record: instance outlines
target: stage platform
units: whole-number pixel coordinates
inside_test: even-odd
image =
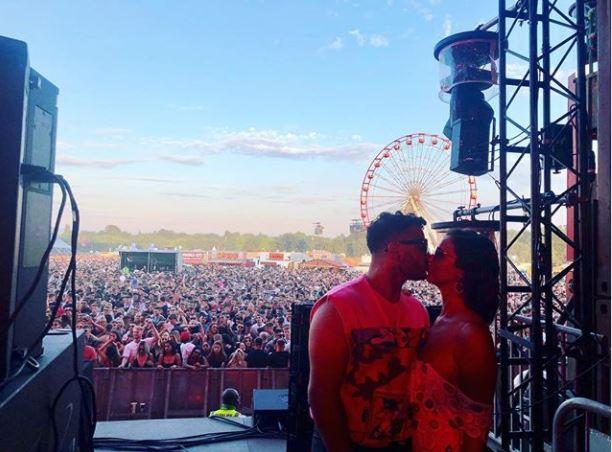
[[[96,430],[95,438],[107,437],[133,439],[162,439],[184,437],[208,433],[215,433],[241,431],[240,427],[207,418],[179,418],[175,419],[139,420],[98,422]],[[265,439],[252,439],[219,443],[188,448],[184,449],[191,452],[200,451],[241,452],[252,452],[265,450],[267,452],[286,452],[286,441],[278,439]],[[250,427],[252,423],[252,417],[232,418]],[[112,450],[121,450],[119,449],[106,449],[96,448],[95,451]]]

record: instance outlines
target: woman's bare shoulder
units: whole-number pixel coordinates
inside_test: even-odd
[[[455,354],[455,361],[458,365],[460,378],[460,389],[469,397],[479,402],[488,404],[492,403],[492,399],[496,380],[496,366],[495,349],[492,336],[486,325],[470,323],[462,326],[457,335]]]

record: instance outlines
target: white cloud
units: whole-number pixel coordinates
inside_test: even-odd
[[[194,156],[172,155],[158,155],[158,159],[172,162],[183,165],[190,166],[200,166],[203,164],[203,160],[199,157]]]
[[[381,34],[374,33],[369,35],[363,33],[358,29],[348,31],[348,35],[353,38],[356,44],[360,47],[364,47],[365,45],[369,45],[376,48],[384,47],[388,47],[389,43],[389,39],[385,36]]]
[[[88,149],[114,150],[121,150],[126,148],[126,144],[122,142],[114,142],[111,140],[97,141],[87,140],[82,143],[82,147]],[[119,135],[111,138],[119,139],[123,139],[125,137]]]
[[[451,16],[450,14],[445,14],[445,16],[443,24],[443,32],[445,37],[451,35],[453,26]]]
[[[108,177],[101,177],[100,179],[110,180],[133,181],[137,182],[160,183],[169,183],[173,184],[182,182],[186,182],[184,180],[167,178],[153,177],[116,177],[110,176]]]
[[[180,180],[174,179],[163,178],[151,177],[133,177],[129,178],[121,178],[121,180],[127,180],[143,182],[164,183],[174,183],[181,182]]]
[[[381,34],[374,33],[369,35],[362,33],[358,28],[347,32],[349,42],[352,40],[360,47],[370,46],[375,48],[388,47],[390,42],[388,38]],[[332,42],[320,48],[317,52],[321,54],[329,50],[340,50],[344,48],[346,41],[341,37],[335,37]]]
[[[173,197],[188,198],[197,198],[208,199],[212,197],[209,195],[205,195],[197,193],[193,193],[173,192],[161,192],[158,194],[165,196]]]
[[[506,76],[512,78],[518,79],[522,79],[525,74],[529,69],[528,64],[524,63],[506,63]]]
[[[75,145],[71,143],[59,140],[58,140],[56,144],[56,149],[59,150],[68,150],[75,149]]]
[[[68,156],[58,156],[56,159],[56,164],[64,166],[91,167],[95,168],[104,169],[111,169],[120,166],[128,164],[136,163],[137,160],[124,159],[92,160],[80,159],[76,157]]]
[[[529,69],[529,64],[525,62],[506,63],[506,73],[507,77],[521,80]],[[561,67],[555,74],[555,78],[566,87],[569,76],[574,72],[573,68],[568,67],[568,68]],[[529,80],[529,75],[527,75],[526,80]]]
[[[400,40],[408,39],[410,37],[414,36],[415,32],[415,30],[413,27],[409,27],[404,31],[399,34],[395,39]]]
[[[341,50],[344,46],[344,40],[340,37],[335,37],[333,41],[328,44],[323,46],[317,50],[318,55],[319,54],[323,54],[328,51],[337,51]]]
[[[268,187],[269,189],[276,193],[291,194],[299,193],[299,191],[295,186],[291,185],[276,185]]]
[[[306,140],[314,141],[326,139],[327,137],[326,135],[318,132],[312,131],[311,132],[301,135],[298,136],[298,138]]]
[[[319,205],[325,203],[330,203],[337,204],[337,200],[334,196],[329,197],[319,196],[308,196],[286,197],[278,197],[270,196],[266,198],[266,199],[273,203],[283,204],[300,205]]]
[[[369,37],[370,45],[377,48],[380,47],[386,47],[389,45],[389,41],[385,36],[377,34],[374,34]]]
[[[342,38],[338,37],[336,37],[327,47],[328,49],[337,50],[341,49],[345,46],[344,45]]]
[[[349,36],[353,37],[354,38],[356,43],[361,47],[365,45],[366,41],[366,37],[357,29],[348,32]]]
[[[433,20],[434,16],[430,9],[422,4],[420,1],[416,0],[410,0],[410,4],[415,11],[422,16],[425,20],[429,22],[429,21]]]
[[[235,132],[226,132],[210,140],[196,139],[148,138],[144,140],[144,144],[163,150],[168,149],[196,150],[206,155],[211,154],[232,153],[246,155],[294,159],[315,158],[347,159],[364,158],[371,156],[373,152],[380,148],[378,144],[359,142],[332,145],[315,143],[309,137],[312,133],[304,135],[298,135],[291,133],[284,133],[273,130],[259,130],[252,128],[245,131]]]
[[[570,67],[565,68],[561,67],[556,73],[555,75],[555,79],[557,79],[563,86],[567,86],[569,78],[573,73],[574,75],[576,71],[574,68]]]

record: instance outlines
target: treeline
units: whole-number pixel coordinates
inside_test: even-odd
[[[130,246],[134,244],[140,249],[147,249],[153,245],[158,248],[179,248],[185,250],[201,249],[209,250],[214,247],[219,250],[236,251],[284,251],[305,252],[311,250],[323,250],[352,257],[357,257],[368,254],[364,233],[353,233],[349,235],[340,235],[332,238],[310,235],[300,232],[271,236],[263,234],[246,234],[226,231],[223,235],[208,233],[187,234],[163,229],[155,232],[134,234],[121,230],[118,226],[110,225],[99,231],[81,231],[79,237],[79,251],[105,251],[114,250],[121,246]],[[509,253],[516,264],[529,263],[531,249],[529,231],[515,242]],[[564,263],[566,250],[564,242],[559,239],[553,239],[553,265]],[[61,236],[67,243],[70,239],[70,230],[66,229]],[[511,231],[509,235],[509,242],[517,232]]]
[[[227,231],[223,235],[208,233],[187,234],[163,229],[155,232],[134,234],[121,230],[118,226],[110,225],[99,231],[81,231],[79,235],[79,251],[105,251],[114,250],[121,246],[130,246],[134,244],[141,249],[147,249],[153,245],[158,248],[179,248],[185,250],[199,249],[208,251],[214,247],[219,250],[236,251],[284,251],[305,252],[311,250],[324,250],[337,254],[344,254],[349,257],[357,257],[368,253],[364,233],[353,233],[349,235],[342,235],[332,238],[310,235],[301,232],[284,234],[277,236],[270,236],[263,234],[236,233]],[[64,241],[69,242],[70,230],[66,229],[61,236]]]
[[[508,254],[514,263],[521,264],[531,262],[531,240],[530,231],[525,231],[512,246],[509,251]],[[566,244],[560,239],[553,234],[552,243],[552,259],[553,267],[561,265],[566,261]],[[518,231],[509,231],[508,238],[508,243],[511,243]],[[564,226],[560,228],[563,233],[566,233],[566,229]]]

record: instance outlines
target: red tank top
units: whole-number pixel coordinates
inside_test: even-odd
[[[403,293],[399,302],[393,303],[386,300],[371,287],[364,275],[334,289],[316,302],[310,318],[323,303],[332,303],[340,316],[349,351],[349,360],[340,391],[352,443],[370,447],[383,447],[393,442],[407,440],[412,434],[413,428],[408,397],[409,393],[410,374],[409,370],[416,357],[418,347],[430,325],[427,311],[415,297]]]

